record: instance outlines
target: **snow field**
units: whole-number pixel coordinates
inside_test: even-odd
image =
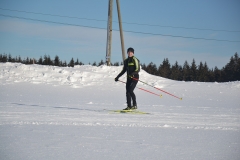
[[[163,94],[162,98],[150,94],[141,90],[135,89],[139,110],[150,113],[149,115],[114,114],[109,110],[117,110],[125,108],[125,85],[114,81],[117,74],[121,71],[122,67],[114,67],[102,66],[98,67],[88,66],[77,66],[73,68],[65,68],[49,66],[14,64],[10,63],[0,63],[0,142],[0,159],[236,159],[240,159],[239,151],[240,147],[240,101],[240,82],[216,83],[184,82],[174,81],[150,75],[143,71],[140,72],[140,79],[184,99],[182,101],[148,86],[138,83],[138,87],[144,88],[156,93]],[[119,78],[124,81],[126,76]]]

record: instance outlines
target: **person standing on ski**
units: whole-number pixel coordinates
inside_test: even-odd
[[[130,47],[130,48],[127,49],[128,58],[124,60],[123,69],[118,75],[115,79],[116,83],[118,81],[119,77],[121,77],[126,71],[127,73],[126,91],[127,106],[128,107],[123,110],[137,109],[136,97],[133,91],[134,91],[135,88],[138,82],[139,76],[140,66],[139,61],[134,55],[134,49]],[[133,105],[131,105],[131,101],[133,101]]]

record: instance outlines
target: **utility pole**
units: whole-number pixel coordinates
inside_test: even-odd
[[[118,16],[119,24],[120,32],[121,46],[122,50],[122,54],[123,62],[126,58],[125,53],[124,40],[122,28],[122,23],[120,9],[120,5],[119,0],[116,0],[117,4]]]
[[[108,18],[107,31],[107,39],[106,54],[106,62],[109,67],[111,64],[111,51],[112,35],[112,12],[113,0],[109,0],[108,14]]]

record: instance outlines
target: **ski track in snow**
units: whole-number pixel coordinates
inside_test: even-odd
[[[150,111],[150,115],[132,115],[127,113],[123,114],[115,113],[111,112],[108,110],[102,109],[105,105],[92,106],[85,108],[86,105],[73,107],[61,106],[45,106],[24,104],[18,103],[5,104],[1,103],[1,120],[0,125],[54,125],[67,126],[65,125],[74,126],[105,126],[128,127],[152,127],[163,128],[186,129],[193,129],[216,130],[240,130],[239,122],[240,116],[232,114],[223,114],[219,115],[211,114],[202,114],[170,113],[164,113],[167,111],[156,112],[158,111]],[[40,111],[39,108],[43,108]],[[6,111],[6,107],[8,108]]]
[[[139,110],[150,113],[151,114],[142,114],[114,113],[110,110],[117,110],[125,108],[125,85],[114,81],[117,74],[121,71],[122,67],[111,67],[105,66],[95,67],[87,65],[81,66],[75,66],[75,68],[34,65],[25,65],[17,63],[0,63],[0,132],[1,134],[0,139],[7,148],[0,145],[0,153],[8,157],[7,150],[13,146],[21,146],[26,139],[34,133],[43,137],[44,141],[37,140],[36,143],[45,144],[49,142],[53,143],[64,137],[68,147],[75,145],[79,147],[79,144],[75,144],[75,140],[67,135],[72,134],[80,144],[83,143],[82,148],[85,152],[82,153],[84,159],[98,159],[100,154],[103,158],[99,159],[122,159],[120,157],[127,159],[160,159],[202,159],[227,159],[240,159],[238,152],[240,145],[239,135],[240,129],[240,82],[216,83],[210,83],[175,81],[151,75],[142,70],[140,73],[140,79],[149,84],[162,89],[184,99],[180,100],[139,82],[137,86],[158,94],[163,94],[162,98],[137,89],[135,91],[137,98]],[[25,159],[51,159],[56,157],[47,156],[47,157],[33,149],[33,154],[28,157],[21,155]],[[64,159],[71,157],[70,159],[78,159],[79,154],[76,147],[72,154],[61,155],[58,159]],[[128,153],[127,156],[124,151],[123,146],[131,151],[135,150],[131,148],[136,146],[140,156]],[[50,144],[46,146],[52,146],[51,150],[53,154],[59,153],[55,147],[59,149],[66,147],[60,145],[54,146]],[[119,134],[134,133],[141,130],[141,133],[124,138]],[[190,141],[190,143],[194,141],[196,135],[198,140],[194,146],[187,146],[184,142]],[[44,147],[37,146],[44,154],[49,152]],[[26,145],[21,153],[27,153],[30,148]],[[19,136],[20,140],[13,141],[14,136]],[[109,137],[108,141],[105,141],[104,132]],[[220,138],[227,136],[224,142],[221,142]],[[23,133],[19,135],[14,135],[15,131]],[[124,81],[127,77],[124,75],[120,79]],[[75,135],[75,132],[80,133],[80,137]],[[13,157],[8,159],[19,159],[13,155]],[[158,139],[160,131],[163,135]],[[226,144],[234,148],[230,150]],[[54,139],[51,134],[57,134]],[[32,147],[37,147],[30,141]],[[64,130],[69,127],[73,130]],[[115,151],[117,154],[109,154]],[[14,133],[9,134],[10,131],[14,131]],[[162,140],[161,137],[166,138],[166,140]],[[150,138],[146,133],[151,134]],[[160,147],[164,152],[159,151]],[[173,152],[176,153],[169,157]],[[61,133],[57,133],[60,129]],[[98,132],[102,136],[97,135]],[[165,146],[161,148],[163,143]]]

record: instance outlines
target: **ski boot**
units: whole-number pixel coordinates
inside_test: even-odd
[[[132,108],[133,107],[128,107],[126,108],[122,110],[131,110]]]
[[[136,104],[135,106],[134,104],[131,108],[132,110],[136,110],[137,108]]]

